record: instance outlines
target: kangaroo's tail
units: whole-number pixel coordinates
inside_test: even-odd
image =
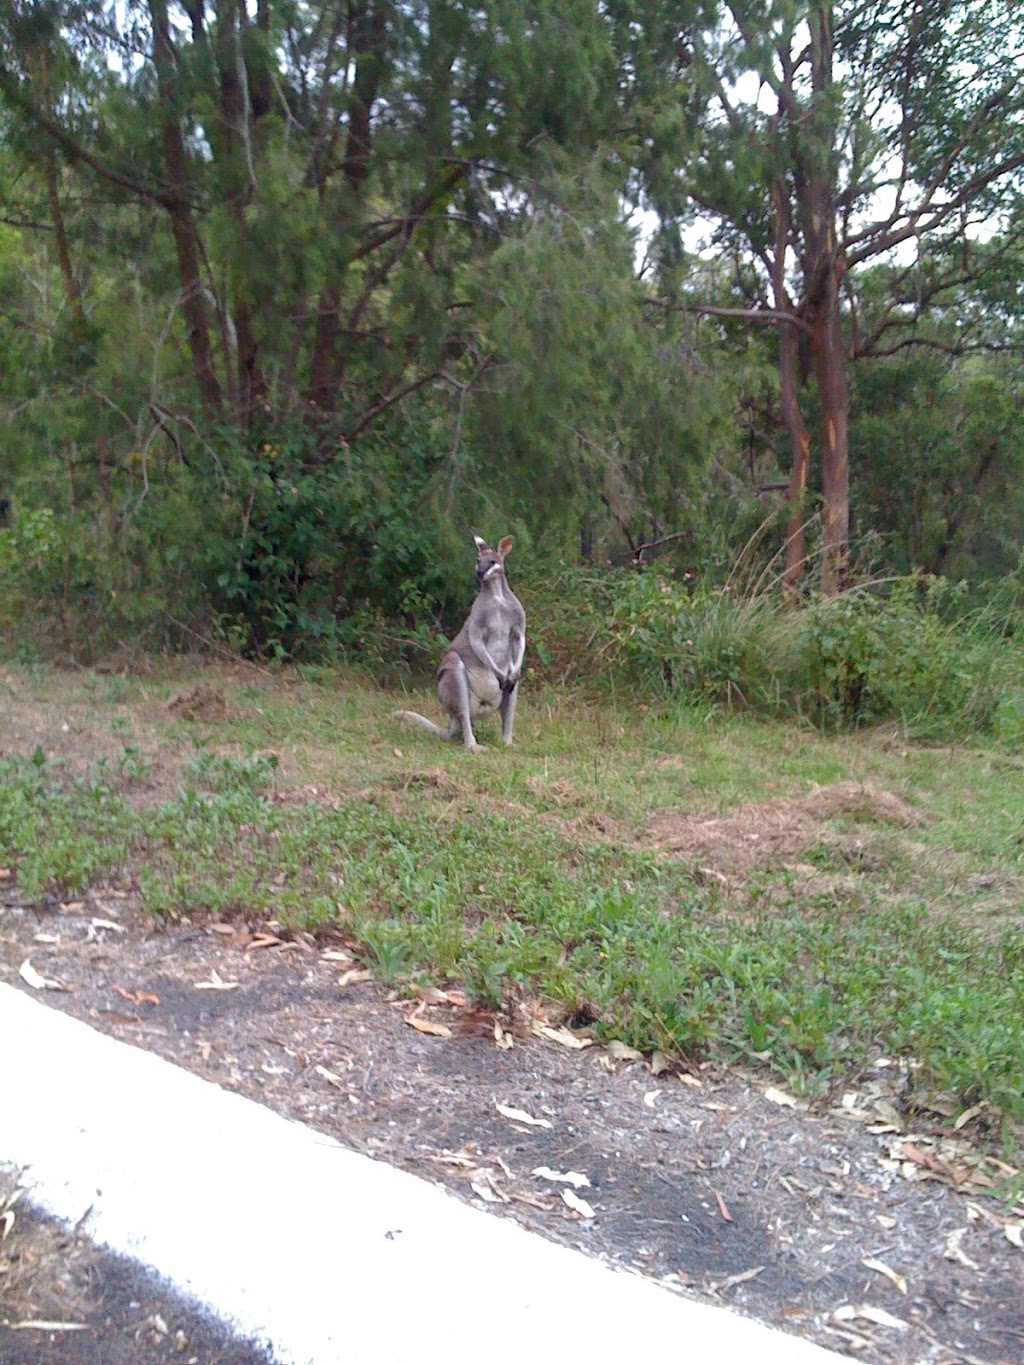
[[[412,722],[429,733],[446,740],[452,736],[450,730],[441,727],[418,713],[405,710],[398,710],[393,713],[395,718]]]

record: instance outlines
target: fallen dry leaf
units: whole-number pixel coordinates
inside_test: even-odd
[[[453,1035],[450,1027],[442,1023],[427,1019],[414,1012],[406,1017],[405,1022],[421,1033],[449,1040]]]
[[[255,933],[245,948],[246,952],[257,949],[267,948],[282,945],[285,941],[278,936],[267,933]]]
[[[630,1061],[643,1060],[643,1053],[619,1040],[613,1039],[606,1044],[606,1051],[611,1058],[616,1061]]]
[[[111,930],[118,933],[123,933],[127,932],[126,927],[111,920],[103,918],[95,917],[91,919],[91,927],[94,929],[104,929]]]
[[[344,988],[350,985],[357,984],[370,980],[373,974],[367,969],[363,968],[353,968],[343,973],[339,978],[338,983],[339,988]]]
[[[43,944],[52,945],[59,945],[61,936],[42,932],[33,935],[33,941]]]
[[[1015,1223],[1007,1223],[1004,1227],[1004,1234],[1007,1240],[1013,1245],[1019,1249],[1024,1250],[1024,1222],[1017,1222]]]
[[[34,990],[55,990],[62,991],[66,989],[57,979],[42,976],[32,965],[30,959],[25,959],[19,969],[19,976]]]
[[[945,1259],[955,1262],[974,1270],[982,1269],[962,1248],[960,1244],[969,1229],[965,1227],[951,1232],[946,1239],[946,1245],[943,1255]]]
[[[229,936],[235,934],[236,930],[235,926],[222,922],[214,923],[209,926],[211,932],[221,935]]]
[[[662,1095],[662,1091],[656,1089],[645,1093],[643,1097],[643,1102],[645,1106],[653,1109]]]
[[[239,988],[240,983],[236,981],[229,982],[223,980],[215,969],[211,969],[211,975],[210,980],[193,983],[195,989],[226,991]]]
[[[800,1103],[796,1097],[787,1092],[776,1087],[768,1087],[764,1092],[765,1098],[774,1104],[783,1107],[796,1108],[800,1107]]]
[[[477,1179],[470,1181],[470,1187],[481,1199],[488,1203],[501,1203],[507,1201],[500,1196],[489,1183],[482,1180]]]
[[[560,1172],[546,1166],[540,1166],[531,1172],[534,1176],[554,1182],[570,1184],[574,1189],[587,1188],[592,1184],[586,1174],[574,1171]]]
[[[161,1003],[159,998],[154,994],[144,992],[140,990],[132,991],[120,985],[115,985],[110,989],[116,994],[137,1006],[143,1003],[150,1003],[157,1006]]]
[[[554,1028],[536,1021],[531,1028],[531,1032],[536,1036],[544,1038],[561,1046],[571,1049],[580,1050],[594,1045],[595,1040],[591,1037],[579,1033],[575,1033],[564,1027]]]
[[[765,1266],[761,1265],[726,1277],[720,1280],[711,1282],[709,1287],[712,1293],[721,1293],[728,1289],[753,1279],[764,1271]]]
[[[831,1314],[836,1321],[847,1322],[858,1320],[868,1321],[876,1325],[888,1327],[901,1331],[909,1330],[909,1323],[891,1314],[879,1307],[866,1303],[859,1304],[843,1304]]]
[[[659,1076],[670,1070],[672,1064],[667,1057],[660,1051],[654,1051],[651,1055],[649,1062],[649,1068],[654,1076]]]
[[[547,1118],[535,1118],[523,1110],[504,1105],[495,1100],[495,1104],[497,1111],[510,1120],[532,1126],[550,1129],[554,1126]]]
[[[346,1084],[342,1078],[335,1073],[323,1066],[318,1064],[314,1068],[315,1072],[335,1087],[341,1089],[347,1089]]]
[[[726,1221],[731,1222],[733,1221],[732,1217],[724,1198],[718,1190],[712,1189],[719,1207],[722,1218]]]
[[[561,1191],[562,1200],[567,1206],[583,1218],[588,1220],[596,1217],[595,1211],[589,1203],[575,1194],[572,1189],[566,1189]]]
[[[953,1127],[954,1131],[959,1131],[969,1123],[973,1119],[988,1108],[987,1102],[983,1101],[963,1111],[954,1122]]]
[[[502,1027],[501,1022],[495,1019],[493,1027],[493,1034],[496,1046],[501,1050],[511,1050],[514,1046],[514,1040],[513,1035]]]
[[[323,960],[328,961],[351,961],[353,960],[350,954],[342,950],[332,949],[323,951],[321,955]]]
[[[873,1270],[887,1278],[904,1296],[908,1294],[908,1286],[905,1277],[894,1270],[882,1261],[875,1258],[861,1258],[861,1263],[865,1268]]]

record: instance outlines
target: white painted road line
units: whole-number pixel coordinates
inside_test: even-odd
[[[720,1308],[695,1303],[466,1205],[435,1186],[359,1154],[150,1054],[116,1041],[8,986],[0,986],[0,1159],[23,1167],[31,1200],[64,1221],[79,1221],[95,1241],[140,1260],[244,1335],[270,1346],[281,1365],[437,1365],[468,1354],[501,1365],[537,1360],[712,1362],[716,1365],[828,1365],[844,1358]]]

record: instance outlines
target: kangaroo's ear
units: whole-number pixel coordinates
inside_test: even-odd
[[[497,552],[503,560],[511,550],[513,543],[513,536],[506,536],[498,543]]]
[[[482,538],[475,534],[473,534],[473,539],[478,550],[481,552],[488,548],[487,543]]]

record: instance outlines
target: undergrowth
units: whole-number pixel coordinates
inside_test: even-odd
[[[540,651],[560,676],[603,681],[613,687],[629,686],[648,699],[675,698],[700,707],[804,719],[827,730],[896,721],[909,736],[940,742],[985,736],[1013,749],[1024,743],[1024,570],[1000,582],[985,601],[968,603],[966,585],[916,577],[866,582],[832,598],[811,594],[797,602],[763,572],[752,580],[739,573],[724,583],[683,580],[652,570],[591,575],[566,572],[535,601]]]

